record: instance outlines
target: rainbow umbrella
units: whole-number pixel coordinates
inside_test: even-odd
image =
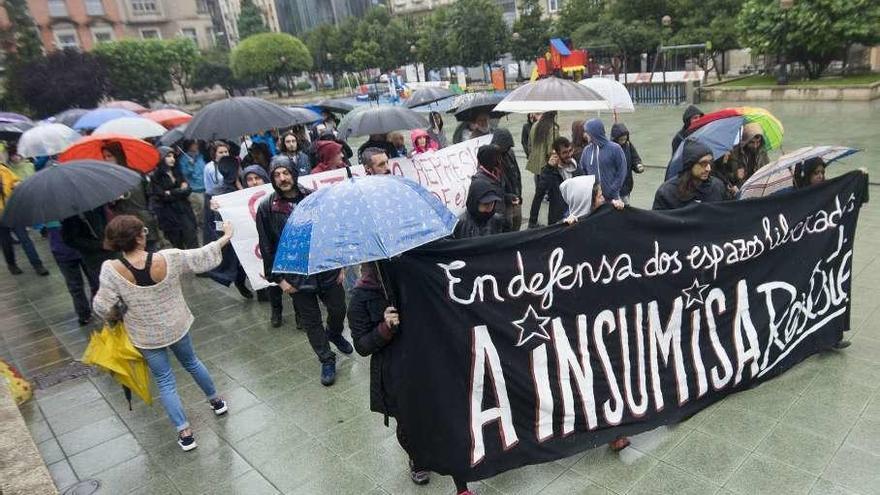
[[[689,132],[693,132],[709,123],[722,119],[733,117],[742,117],[744,120],[744,124],[752,123],[756,123],[761,126],[764,136],[764,141],[765,149],[772,150],[781,147],[783,139],[784,131],[782,123],[766,109],[758,107],[734,107],[720,110],[706,114],[693,122],[689,128]]]

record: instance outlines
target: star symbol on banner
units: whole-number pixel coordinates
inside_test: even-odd
[[[707,284],[700,284],[697,279],[695,279],[693,285],[688,288],[682,290],[682,292],[687,298],[685,308],[686,309],[690,308],[693,304],[697,303],[700,305],[704,305],[704,291],[710,286]]]
[[[549,341],[551,338],[545,327],[551,318],[539,316],[530,304],[524,316],[521,320],[511,322],[519,331],[518,341],[514,346],[521,347],[534,337]]]

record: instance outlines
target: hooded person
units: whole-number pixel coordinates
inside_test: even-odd
[[[435,111],[430,111],[429,118],[430,126],[427,130],[432,142],[436,144],[438,150],[446,147],[448,143],[447,138],[443,129],[444,123],[441,114]]]
[[[437,143],[432,140],[428,131],[421,129],[415,129],[411,131],[412,152],[412,156],[430,151],[437,150],[438,148]]]
[[[256,187],[270,182],[269,175],[263,167],[259,165],[251,165],[246,167],[241,171],[240,178],[240,182],[243,188]],[[272,163],[276,162],[276,159],[290,159],[285,155],[280,154],[273,157],[271,164]]]
[[[601,186],[598,185],[595,176],[589,175],[585,175],[571,178],[562,182],[559,189],[562,197],[568,208],[566,223],[575,223],[577,218],[584,217],[590,214],[595,208],[604,203],[604,198],[601,194]],[[571,222],[572,217],[575,219]]]
[[[761,125],[755,122],[744,124],[740,143],[732,149],[725,167],[721,172],[728,183],[738,188],[759,169],[769,163],[769,158],[765,148],[765,139]]]
[[[192,190],[184,175],[177,164],[177,160],[171,147],[161,146],[158,149],[160,156],[158,167],[150,174],[149,193],[158,222],[159,227],[168,241],[177,249],[193,249],[198,247],[196,218],[189,199]]]
[[[622,201],[622,195],[621,191],[627,174],[626,158],[620,145],[607,139],[602,121],[596,118],[590,120],[584,124],[584,129],[590,138],[590,142],[582,153],[579,164],[580,168],[588,175],[595,175],[598,179],[607,202]]]
[[[694,105],[690,105],[684,110],[682,118],[683,126],[672,139],[672,154],[674,155],[680,144],[690,133],[688,129],[693,121],[703,116],[704,114],[699,108]]]
[[[800,189],[820,184],[825,182],[825,178],[826,162],[820,157],[815,157],[803,161],[796,164],[793,175],[793,188]]]
[[[656,192],[652,210],[667,210],[681,208],[693,203],[704,202],[715,202],[729,199],[728,190],[724,182],[712,174],[712,167],[714,162],[712,152],[708,146],[693,138],[687,138],[684,142],[682,157],[683,168],[679,174],[663,183]]]
[[[623,185],[621,188],[621,196],[625,202],[629,203],[629,198],[634,186],[633,173],[642,173],[644,169],[641,158],[631,141],[629,131],[623,123],[617,123],[612,126],[611,133],[611,140],[621,146],[626,160],[626,173]]]
[[[352,345],[342,336],[346,313],[345,292],[342,285],[343,273],[338,268],[309,276],[273,272],[273,263],[285,225],[304,195],[299,189],[296,171],[289,160],[277,160],[270,165],[270,179],[274,192],[264,199],[258,207],[255,219],[259,241],[259,249],[264,265],[264,276],[268,281],[276,283],[284,293],[290,294],[299,320],[306,331],[311,346],[321,364],[321,383],[326,386],[333,385],[336,375],[336,356],[329,346],[330,341],[343,353],[350,355],[353,351]],[[327,311],[327,325],[325,330],[319,300],[323,303]]]
[[[477,160],[478,166],[476,174],[472,178],[472,183],[476,181],[488,183],[495,190],[497,195],[503,199],[495,207],[495,213],[499,214],[502,218],[506,218],[506,209],[507,203],[505,200],[506,178],[499,150],[494,145],[483,145],[477,151]]]
[[[459,218],[452,235],[453,239],[460,239],[498,234],[508,231],[509,227],[504,217],[497,212],[497,206],[503,203],[503,198],[498,187],[485,180],[472,180],[468,192],[466,203],[466,211]]]
[[[227,156],[220,159],[217,165],[217,171],[222,175],[222,181],[214,187],[210,195],[215,196],[232,192],[239,190],[241,187],[238,180],[239,176],[239,161],[231,156]]]
[[[493,133],[493,137],[490,144],[498,150],[503,174],[502,182],[505,202],[505,217],[512,231],[519,231],[522,223],[522,183],[521,172],[513,150],[514,140],[510,131],[505,128],[496,128]]]
[[[317,165],[312,168],[312,173],[318,173],[337,169],[345,167],[345,163],[343,159],[342,146],[338,143],[334,141],[322,141],[317,141],[316,150],[316,154],[318,161]]]
[[[219,266],[207,272],[207,276],[221,285],[228,286],[233,283],[244,299],[253,299],[253,294],[246,285],[247,276],[230,243],[222,248],[222,260]],[[212,197],[237,191],[242,189],[239,179],[239,163],[237,159],[231,156],[224,156],[217,162],[217,170],[222,176],[222,182],[216,185],[211,192]],[[219,212],[211,209],[212,217],[204,229],[210,231],[212,236],[216,238],[216,230],[213,223],[223,220]]]

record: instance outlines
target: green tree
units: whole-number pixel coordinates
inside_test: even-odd
[[[418,38],[416,42],[418,58],[428,69],[438,69],[454,64],[450,52],[450,32],[448,20],[450,10],[446,7],[433,10],[418,27]]]
[[[151,100],[163,98],[166,91],[173,89],[170,75],[168,50],[166,50],[166,43],[161,40],[122,40],[112,42],[102,43],[95,47],[94,52],[106,68],[110,85],[109,94],[116,98],[137,101],[147,105]]]
[[[510,34],[508,26],[503,19],[500,7],[492,0],[457,0],[451,7],[449,19],[451,51],[458,63],[465,66],[484,65],[498,59],[508,51]]]
[[[356,70],[361,70],[369,68],[378,68],[384,70],[398,67],[410,60],[409,46],[416,41],[414,36],[410,36],[404,23],[400,18],[392,18],[388,10],[383,6],[378,6],[367,11],[363,17],[353,24],[353,37],[350,50],[344,59]]]
[[[16,89],[21,87],[19,73],[21,69],[29,64],[44,60],[42,47],[37,29],[28,11],[26,0],[5,0],[4,5],[9,23],[7,27],[0,30],[0,50],[4,54],[6,67],[5,82],[6,94],[3,99],[2,106],[9,108],[21,108],[24,104],[24,98]]]
[[[605,9],[605,0],[565,0],[553,27],[553,30],[556,36],[565,37],[571,37],[576,30],[582,26],[589,23],[595,22]]]
[[[609,47],[621,64],[612,66],[616,77],[620,70],[630,58],[637,57],[642,53],[654,51],[660,43],[661,37],[660,27],[652,21],[626,21],[612,17],[611,13],[605,12],[599,19],[581,26],[572,35],[572,39],[575,45],[589,47]]]
[[[196,67],[201,57],[199,50],[193,41],[188,38],[177,38],[165,42],[166,58],[168,65],[169,75],[173,83],[177,85],[180,89],[185,103],[188,103],[187,89],[192,89],[192,83]]]
[[[707,74],[714,69],[717,79],[721,80],[721,66],[719,59],[725,51],[739,47],[739,35],[736,24],[730,20],[735,19],[741,9],[743,0],[679,0],[674,26],[675,30],[669,44],[684,44],[707,43],[706,57],[699,57],[698,61]]]
[[[266,80],[270,88],[275,88],[281,97],[280,78],[286,78],[292,72],[306,71],[312,68],[313,62],[311,54],[305,44],[297,38],[285,33],[262,33],[251,36],[239,44],[231,53],[231,66],[235,77],[245,79]]]
[[[66,49],[53,52],[46,57],[39,57],[22,65],[17,69],[14,81],[15,91],[31,111],[40,116],[48,116],[72,107],[89,108],[96,107],[98,103],[106,94],[108,84],[104,68],[96,56],[71,49]]]
[[[257,34],[269,32],[264,20],[263,13],[259,7],[254,4],[253,0],[241,0],[240,7],[240,12],[237,24],[239,40],[242,41],[251,36]]]
[[[550,21],[543,19],[543,12],[539,0],[522,0],[520,4],[520,16],[513,26],[514,35],[511,40],[511,53],[517,62],[520,80],[522,78],[520,60],[533,60],[546,51],[549,44]]]
[[[798,0],[790,9],[782,10],[777,2],[769,2],[758,0],[747,0],[739,14],[736,24],[742,43],[757,53],[768,55],[778,54],[785,56],[788,60],[801,62],[810,79],[818,79],[832,60],[846,58],[846,52],[853,43],[875,44],[880,42],[880,4],[874,0]]]
[[[244,95],[246,89],[253,85],[252,80],[236,78],[230,66],[229,52],[221,49],[216,49],[204,53],[199,59],[195,67],[191,87],[195,90],[210,89],[216,86],[222,87],[229,96]]]

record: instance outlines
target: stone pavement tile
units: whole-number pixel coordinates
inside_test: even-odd
[[[845,350],[848,356],[865,360],[875,364],[880,364],[880,339],[871,338],[864,334],[860,333],[851,339],[852,345]]]
[[[39,421],[36,421],[27,423],[27,426],[35,443],[39,443],[54,437],[53,433],[48,423],[44,419]]]
[[[484,480],[486,484],[504,493],[511,493],[515,492],[525,494],[536,494],[545,488],[560,476],[566,469],[556,463],[544,463],[546,464],[529,465],[505,472]]]
[[[384,427],[382,415],[370,412],[365,412],[322,434],[317,434],[317,439],[335,453],[344,459],[348,458],[359,451],[369,445],[374,445],[382,442],[390,436],[396,436],[394,428]]]
[[[280,419],[276,413],[267,405],[261,403],[252,407],[239,411],[230,411],[225,415],[217,418],[217,420],[211,427],[216,433],[228,441],[240,440],[267,428],[271,428],[272,424]]]
[[[16,341],[13,346],[9,346],[8,351],[13,358],[18,359],[42,352],[52,349],[63,348],[64,344],[54,335],[46,335],[39,332],[33,334],[29,334]]]
[[[55,338],[56,336],[48,326],[44,326],[33,331],[22,334],[9,334],[5,328],[4,331],[4,340],[0,342],[3,343],[2,347],[7,354],[11,357],[11,349],[17,346],[24,345],[35,340],[38,340],[50,338]]]
[[[856,495],[856,493],[836,484],[824,479],[819,478],[810,490],[809,495]]]
[[[847,407],[843,404],[823,403],[818,401],[823,399],[822,394],[813,394],[801,397],[781,419],[782,423],[808,430],[814,431],[835,441],[842,441],[859,416],[859,411],[852,410],[852,406]]]
[[[408,456],[398,442],[395,434],[380,442],[368,445],[346,459],[346,463],[383,486],[394,477],[404,477],[409,481]],[[391,428],[396,427],[392,421]]]
[[[333,395],[325,388],[324,396],[313,400],[297,395],[296,391],[289,395],[285,394],[266,400],[272,408],[280,414],[285,415],[298,426],[305,431],[314,435],[318,435],[349,421],[359,415],[369,413],[362,408],[356,406]]]
[[[304,341],[270,351],[269,355],[276,358],[295,364],[307,360],[314,364],[317,372],[309,372],[308,377],[320,372],[320,366],[315,354],[310,345],[307,341]]]
[[[49,464],[57,462],[65,458],[64,454],[55,438],[51,438],[38,444],[37,446],[41,456],[46,464]]]
[[[90,477],[143,453],[143,450],[132,434],[126,434],[91,448],[68,458],[76,474],[82,479]]]
[[[315,439],[312,436],[284,418],[280,416],[270,427],[241,439],[229,442],[232,447],[250,463],[255,465],[265,463],[275,457],[284,457],[302,445]]]
[[[19,405],[19,410],[25,423],[29,425],[36,422],[45,421],[45,418],[36,400],[31,400]]]
[[[756,387],[731,394],[725,398],[719,409],[725,412],[736,410],[745,411],[756,414],[768,419],[777,419],[783,416],[788,409],[797,401],[799,395],[782,390],[778,387],[765,387],[763,383]]]
[[[47,466],[51,476],[55,484],[59,491],[63,492],[63,490],[79,481],[66,459]]]
[[[125,494],[137,489],[149,486],[156,487],[169,481],[165,474],[155,465],[151,461],[147,456],[142,454],[129,459],[110,468],[91,476],[101,482],[100,494]]]
[[[836,352],[826,352],[816,356],[817,362],[822,366],[822,371],[816,379],[816,384],[827,384],[831,386],[841,386],[853,382],[861,386],[871,389],[880,389],[880,380],[876,380],[880,373],[880,364],[864,360],[850,354],[849,350],[855,348],[851,346],[845,350]]]
[[[279,371],[293,369],[293,363],[270,356],[264,355],[256,360],[245,363],[234,364],[228,363],[218,364],[219,367],[233,379],[239,381],[252,381],[272,374]],[[215,363],[222,363],[222,358],[219,357]]]
[[[875,419],[880,419],[880,391],[874,393],[869,403],[863,412],[863,417],[867,417]]]
[[[271,374],[256,379],[248,380],[241,380],[240,384],[256,396],[259,400],[264,400],[282,393],[291,392],[301,383],[307,378],[299,372],[292,369],[283,369]]]
[[[88,379],[80,382],[76,385],[63,392],[47,396],[40,396],[37,400],[40,408],[45,416],[52,417],[67,413],[78,406],[98,399],[102,399],[102,395],[96,387]]]
[[[68,457],[130,432],[123,422],[116,416],[111,416],[59,436],[57,439],[64,452]]]
[[[193,428],[198,448],[188,452],[183,451],[176,442],[177,436],[173,428],[169,425],[163,425],[160,429],[164,442],[147,446],[143,446],[153,463],[165,472],[172,472],[186,465],[211,457],[220,450],[230,448],[229,444],[212,430],[208,428]]]
[[[540,491],[540,495],[570,495],[574,494],[585,495],[612,495],[614,493],[603,487],[598,485],[587,478],[571,470],[565,470],[561,475]]]
[[[825,470],[821,477],[858,493],[867,495],[872,494],[880,494],[880,456],[871,453],[854,447],[845,445],[839,449]]]
[[[676,467],[715,483],[722,484],[730,477],[748,456],[749,450],[715,436],[700,432],[694,431],[674,449],[662,459]]]
[[[240,477],[222,484],[211,487],[207,493],[214,495],[274,495],[280,493],[269,481],[264,478],[256,470],[251,470]],[[312,492],[315,493],[332,493],[330,492]]]
[[[153,478],[143,486],[132,491],[129,495],[180,495],[180,492],[174,484],[165,476]]]
[[[38,373],[43,369],[61,363],[72,361],[71,356],[63,347],[58,348],[51,348],[16,360],[22,373],[27,376],[32,376]]]
[[[776,420],[733,407],[718,408],[708,421],[697,427],[697,431],[714,435],[748,450],[753,450],[770,431],[776,423]]]
[[[807,492],[816,480],[818,476],[773,460],[753,455],[752,454],[724,485],[726,489],[741,495],[765,494],[772,495],[799,495]]]
[[[253,464],[256,469],[277,488],[283,492],[288,493],[301,486],[313,478],[335,478],[340,467],[346,464],[335,454],[315,440],[310,440],[282,456],[272,457]]]
[[[856,422],[854,427],[849,433],[845,442],[846,445],[862,449],[876,455],[880,455],[880,419],[866,417],[862,417]]]
[[[234,480],[253,468],[231,448],[225,446],[211,452],[208,456],[200,457],[191,462],[174,467],[166,473],[178,489],[184,493],[202,493],[207,492],[215,486]]]
[[[359,495],[369,491],[378,487],[376,482],[345,465],[339,465],[331,475],[316,476],[291,490],[285,492],[286,494],[301,495],[323,494],[346,495]]]
[[[681,443],[686,437],[694,429],[688,426],[687,422],[683,423],[663,426],[630,437],[631,443],[631,447],[641,452],[657,458],[661,458]]]
[[[767,458],[773,459],[817,475],[822,472],[840,446],[840,441],[822,436],[821,432],[808,430],[780,422],[761,443],[754,451]]]
[[[627,494],[632,495],[699,495],[713,493],[721,487],[710,482],[694,476],[664,462],[660,462],[648,471]]]
[[[55,435],[61,435],[97,421],[114,415],[115,413],[111,407],[102,399],[98,399],[78,406],[68,411],[64,414],[47,417],[47,420]]]
[[[630,489],[639,479],[659,462],[657,458],[634,449],[625,449],[619,452],[612,452],[606,445],[587,451],[585,456],[572,466],[571,470],[592,480],[596,483],[618,493],[623,493]]]

